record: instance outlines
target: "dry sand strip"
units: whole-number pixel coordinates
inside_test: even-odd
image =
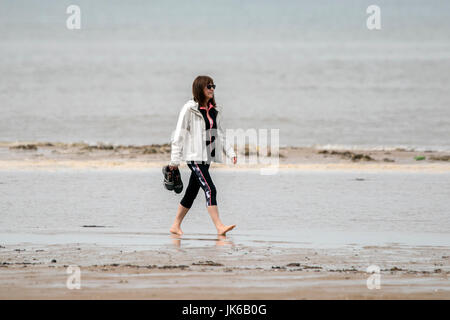
[[[271,168],[277,170],[291,169],[307,171],[353,171],[357,170],[370,171],[434,172],[450,172],[450,152],[440,151],[418,151],[399,148],[374,150],[353,150],[318,149],[311,147],[281,147],[277,153],[272,155],[259,154],[257,148],[246,145],[244,150],[235,150],[238,155],[238,165],[233,165],[230,160],[227,164],[212,163],[212,167],[229,170],[259,170],[265,168]],[[101,144],[91,145],[84,143],[12,142],[0,142],[0,170],[46,170],[69,169],[99,169],[142,170],[164,166],[170,161],[170,144],[161,145],[155,144],[142,146],[108,145]]]
[[[240,165],[234,165],[218,164],[214,163],[211,167],[223,170],[234,170],[232,171],[270,169],[274,172],[279,170],[318,171],[348,171],[385,172],[411,172],[450,173],[450,163],[399,164],[373,163],[283,163],[273,166],[244,164]],[[48,159],[46,160],[0,160],[0,170],[36,170],[53,171],[61,169],[70,169],[81,170],[85,169],[108,170],[145,170],[153,168],[160,168],[168,163],[162,162],[112,160],[54,160]],[[183,163],[180,167],[184,167]]]

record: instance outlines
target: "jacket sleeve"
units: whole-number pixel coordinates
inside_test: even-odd
[[[234,148],[230,141],[226,140],[225,134],[221,123],[222,116],[221,115],[222,111],[220,111],[217,118],[217,126],[218,134],[222,148],[226,155],[230,158],[236,157],[236,155],[234,151]]]
[[[180,112],[178,119],[176,128],[172,135],[171,140],[171,160],[169,165],[179,166],[182,159],[183,147],[189,123],[189,119],[190,115],[189,106],[185,105]]]

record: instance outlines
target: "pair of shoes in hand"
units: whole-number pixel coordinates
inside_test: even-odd
[[[164,177],[164,185],[166,189],[171,191],[174,190],[177,194],[182,192],[183,188],[183,185],[180,172],[178,168],[171,170],[170,169],[168,165],[162,168],[162,172]]]

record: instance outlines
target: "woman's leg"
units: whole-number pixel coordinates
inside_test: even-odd
[[[218,235],[225,235],[227,232],[232,230],[236,225],[229,225],[227,226],[222,223],[219,217],[218,209],[217,205],[212,205],[214,206],[207,206],[207,209],[216,227]]]
[[[171,228],[170,227],[170,232],[175,234],[182,235],[183,233],[181,229],[181,224],[186,214],[189,210],[189,208],[185,208],[183,205],[179,204],[179,205],[175,219],[175,220]]]
[[[215,186],[210,176],[209,171],[209,164],[195,164],[189,164],[189,166],[196,175],[198,179],[200,186],[205,193],[207,209],[216,228],[219,235],[224,235],[235,227],[235,225],[224,225],[220,219],[217,206],[216,195],[217,194]]]
[[[183,233],[180,226],[185,216],[191,207],[197,195],[200,188],[196,174],[193,172],[191,172],[189,183],[184,196],[180,202],[175,219],[174,223],[170,229],[170,232],[175,234],[182,235]]]

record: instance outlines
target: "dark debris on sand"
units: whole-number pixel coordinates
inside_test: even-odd
[[[375,159],[374,159],[368,155],[364,154],[360,154],[349,151],[337,151],[333,150],[331,151],[325,150],[321,150],[317,152],[320,154],[338,155],[342,157],[340,158],[347,159],[354,161],[362,161],[360,160],[367,161],[375,161]]]
[[[430,156],[429,158],[430,160],[439,161],[450,161],[450,155],[443,155],[441,156]]]
[[[93,144],[93,145],[86,143],[82,142],[70,143],[64,143],[58,142],[54,143],[46,142],[39,142],[35,143],[24,143],[16,144],[9,146],[9,150],[23,150],[34,151],[38,150],[38,147],[50,148],[54,148],[53,152],[58,152],[57,149],[77,149],[84,152],[85,151],[89,152],[94,151],[112,151],[116,152],[127,151],[130,153],[140,153],[144,154],[165,153],[170,153],[171,147],[169,143],[163,144],[155,144],[138,146],[132,145],[117,145],[101,143]]]
[[[125,145],[116,145],[107,144],[87,145],[87,144],[80,147],[81,150],[90,151],[98,151],[96,150],[105,151],[115,151],[113,152],[127,151],[131,153],[153,154],[156,153],[170,153],[171,149],[170,144],[155,144],[139,146],[129,145],[125,146]]]
[[[181,269],[183,270],[189,268],[189,266],[185,265],[164,265],[160,266],[156,265],[144,265],[124,264],[122,265],[117,263],[113,263],[108,265],[104,265],[101,267],[118,267],[122,266],[131,268],[135,268],[140,269],[138,268],[151,269]],[[93,266],[96,267],[96,266],[97,265]]]
[[[205,266],[223,266],[223,264],[217,263],[213,261],[208,260],[206,261],[200,261],[196,263],[192,263],[192,265]]]
[[[287,268],[283,266],[272,266],[271,269],[278,270],[284,270]]]
[[[10,150],[21,150],[32,151],[36,151],[38,149],[36,144],[17,144],[19,145],[14,145],[9,147]]]
[[[302,265],[299,263],[290,263],[285,266],[287,267],[299,267]]]
[[[82,225],[83,228],[105,228],[108,226],[94,225]]]

